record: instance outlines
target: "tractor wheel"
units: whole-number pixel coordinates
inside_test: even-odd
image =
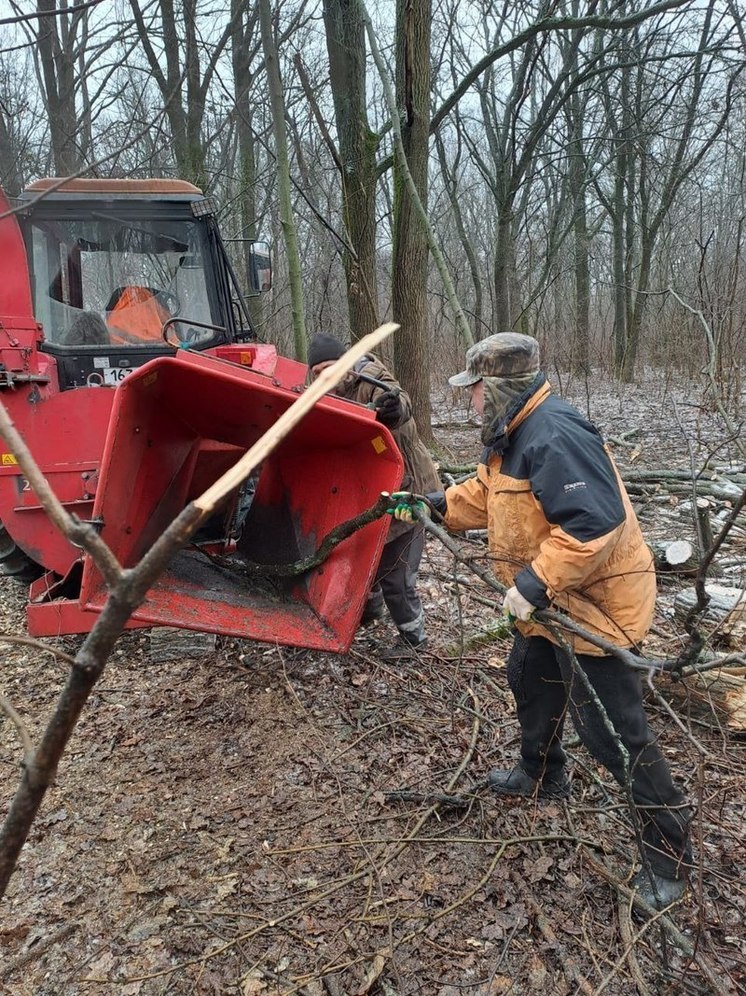
[[[23,583],[29,583],[40,577],[44,573],[44,569],[24,553],[14,542],[4,526],[0,522],[0,576],[7,576]]]

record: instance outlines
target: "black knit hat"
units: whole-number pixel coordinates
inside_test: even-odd
[[[346,350],[345,345],[338,339],[331,335],[323,333],[317,333],[311,338],[308,349],[308,367],[312,368],[320,363],[331,360],[335,360],[342,356]]]

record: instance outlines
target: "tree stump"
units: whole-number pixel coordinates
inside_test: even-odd
[[[710,515],[713,505],[707,498],[697,498],[695,509],[697,522],[698,536],[700,543],[700,549],[703,555],[713,546],[714,539]]]
[[[678,540],[672,542],[657,544],[653,544],[652,549],[656,568],[659,572],[666,573],[694,574],[699,566],[699,558],[693,544],[685,540]]]

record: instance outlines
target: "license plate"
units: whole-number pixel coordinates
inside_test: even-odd
[[[110,367],[103,370],[104,383],[107,385],[115,386],[122,382],[126,377],[134,371],[134,368],[130,367],[120,367],[112,368]]]

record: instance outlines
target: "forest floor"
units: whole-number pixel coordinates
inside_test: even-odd
[[[509,642],[469,640],[500,612],[482,601],[490,593],[473,582],[456,587],[452,557],[429,538],[419,583],[428,614],[429,647],[414,660],[384,663],[375,645],[395,635],[387,621],[359,633],[349,653],[341,656],[225,639],[210,656],[162,664],[151,659],[147,631],[126,634],[88,704],[13,876],[0,918],[0,991],[15,996],[56,996],[296,993],[312,996],[486,996],[496,994],[746,993],[746,890],[743,843],[746,742],[721,729],[715,716],[694,718],[676,704],[681,727],[656,700],[649,703],[650,720],[674,772],[697,807],[693,830],[696,868],[685,900],[665,925],[631,919],[629,902],[598,869],[599,861],[623,884],[635,868],[635,849],[622,791],[565,731],[575,779],[568,802],[499,801],[479,784],[489,769],[516,761],[519,730],[504,672]],[[635,429],[634,446],[615,447],[619,466],[689,468],[691,453],[698,467],[723,441],[720,419],[700,406],[699,389],[651,379],[635,387],[564,385],[566,394],[611,437]],[[37,741],[65,676],[65,667],[31,648],[5,645],[0,685]],[[444,398],[436,407],[437,436],[456,462],[473,462],[479,452],[478,428]],[[678,580],[662,584],[655,633],[646,649],[651,656],[673,657],[681,643],[668,611]],[[14,728],[0,721],[0,796],[4,811],[19,776],[19,751]],[[22,634],[24,591],[6,579],[0,585],[0,629]],[[645,535],[675,539],[676,520],[660,517],[661,502],[636,502]],[[468,804],[459,809],[386,794],[403,788],[417,794],[458,792]],[[695,951],[687,956],[672,940],[677,930]],[[668,699],[672,682],[660,677],[656,686]],[[691,538],[691,521],[683,516],[679,529]],[[746,565],[746,541],[736,549]],[[77,637],[59,643],[74,651]]]

